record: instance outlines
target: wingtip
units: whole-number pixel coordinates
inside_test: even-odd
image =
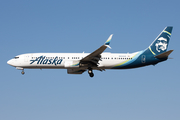
[[[105,43],[105,45],[109,45],[112,38],[113,34],[111,34]]]
[[[108,45],[104,45],[107,47],[111,49],[113,49]]]

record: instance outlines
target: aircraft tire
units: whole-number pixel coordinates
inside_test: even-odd
[[[88,74],[91,76],[89,77],[94,77],[94,74],[92,73]]]
[[[20,73],[23,75],[26,73],[23,71]]]

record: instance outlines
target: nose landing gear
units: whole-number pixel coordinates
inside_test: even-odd
[[[25,74],[24,69],[25,68],[20,67],[16,67],[16,69],[21,70],[22,70],[21,74],[24,75]]]
[[[21,73],[23,76],[25,73],[23,69]]]
[[[88,72],[90,77],[94,77],[94,74],[91,67],[90,69],[89,67]]]

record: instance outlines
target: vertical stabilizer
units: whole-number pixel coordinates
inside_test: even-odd
[[[173,27],[169,26],[165,28],[153,42],[149,47],[149,49],[153,55],[158,55],[162,53],[166,52],[166,51],[168,47],[169,42],[171,35],[171,34]]]

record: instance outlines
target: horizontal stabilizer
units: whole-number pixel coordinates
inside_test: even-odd
[[[163,53],[156,56],[155,57],[155,58],[159,58],[159,59],[163,58],[167,58],[171,53],[172,51],[173,53],[173,50],[169,50],[169,51]]]

